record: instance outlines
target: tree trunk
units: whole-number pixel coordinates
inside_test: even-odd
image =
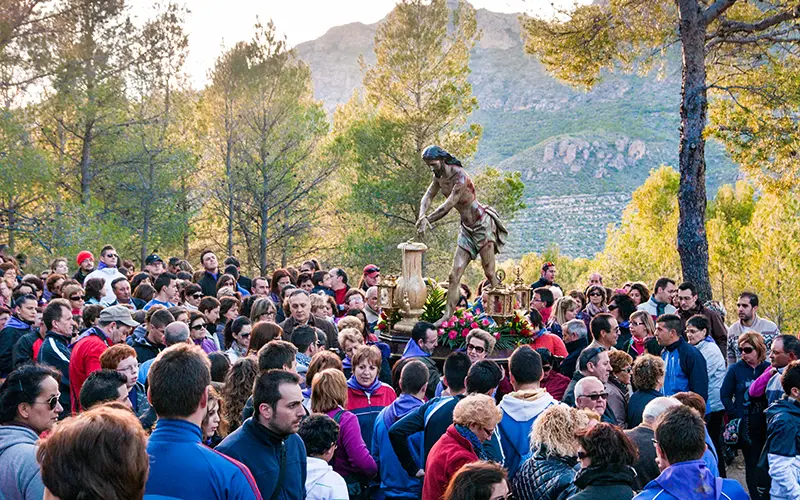
[[[233,190],[232,169],[231,165],[232,159],[232,142],[229,140],[226,146],[226,168],[227,186],[228,190],[227,194],[228,198],[227,217],[227,255],[233,255],[233,245],[234,203]]]
[[[90,190],[92,178],[91,165],[91,153],[92,129],[92,125],[87,125],[85,129],[82,145],[80,168],[81,198],[81,204],[85,205],[88,204],[90,197]]]
[[[678,223],[677,244],[683,271],[683,280],[695,284],[701,301],[711,300],[712,296],[708,267],[709,257],[705,221],[706,202],[704,142],[703,133],[706,123],[707,99],[705,61],[705,45],[706,25],[701,6],[697,0],[678,0],[680,22],[679,29],[682,45],[682,99],[680,109],[681,124],[679,157],[680,179],[678,198],[680,218]]]
[[[9,249],[12,253],[15,252],[16,238],[16,205],[13,196],[9,198],[7,223],[8,221],[8,245]]]

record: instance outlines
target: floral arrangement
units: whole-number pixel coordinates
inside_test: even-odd
[[[485,318],[482,320],[473,315],[473,313],[465,309],[457,309],[452,317],[443,322],[438,329],[439,337],[439,344],[443,346],[448,346],[452,348],[463,348],[466,342],[466,337],[470,330],[477,328],[488,328],[490,324],[489,320]]]
[[[476,316],[467,309],[457,309],[452,317],[442,323],[438,330],[440,345],[452,348],[465,348],[467,334],[474,328],[481,328],[487,331],[497,339],[495,349],[512,349],[521,344],[526,344],[530,343],[535,333],[527,319],[519,312],[515,312],[514,316],[501,325],[496,324],[492,325],[489,319]]]
[[[376,328],[382,332],[387,333],[392,329],[395,324],[399,322],[403,318],[400,314],[399,310],[394,310],[391,315],[387,315],[386,311],[382,310],[379,318],[376,324]]]

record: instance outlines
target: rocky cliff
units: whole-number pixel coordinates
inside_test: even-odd
[[[565,85],[548,74],[539,62],[525,53],[518,16],[479,9],[476,15],[482,36],[472,53],[470,79],[480,107],[469,119],[483,125],[484,135],[470,169],[493,165],[504,170],[520,171],[526,184],[525,197],[528,208],[510,223],[510,240],[505,256],[516,257],[527,251],[540,251],[551,243],[558,243],[566,254],[576,256],[590,256],[602,249],[607,225],[618,221],[632,191],[645,180],[650,170],[662,164],[676,165],[678,146],[678,111],[680,88],[679,54],[672,54],[658,78],[655,73],[645,76],[608,74],[591,92],[583,92]],[[368,63],[374,62],[372,44],[377,25],[354,23],[333,28],[320,38],[297,46],[298,55],[311,66],[316,95],[330,112],[349,99],[362,80],[357,58],[362,54]],[[707,150],[708,192],[712,195],[721,183],[736,180],[736,169],[717,144],[710,144]]]

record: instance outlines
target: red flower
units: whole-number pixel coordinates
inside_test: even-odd
[[[466,337],[469,333],[470,330],[467,328],[466,328],[462,330],[462,336]]]

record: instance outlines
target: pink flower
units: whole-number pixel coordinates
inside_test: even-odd
[[[499,331],[495,333],[495,338],[499,340],[501,335]]]
[[[466,328],[462,330],[461,334],[465,337],[468,335],[470,330],[467,328]]]
[[[487,327],[488,327],[490,323],[489,323],[488,319],[486,319],[484,318],[481,322],[482,326]]]
[[[459,318],[458,324],[462,326],[465,325],[466,322],[465,319],[461,318],[460,320]]]
[[[470,328],[474,329],[479,328],[479,327],[478,323],[474,322],[472,322],[470,326]]]
[[[442,328],[449,328],[450,326],[448,321],[444,321],[441,325]]]
[[[464,317],[468,321],[473,319],[474,317],[471,313],[467,312]]]
[[[457,336],[457,332],[454,330],[450,332],[448,336],[450,340],[455,340],[455,339]]]
[[[439,328],[438,330],[438,334],[440,335],[444,334],[444,330],[443,328]]]

